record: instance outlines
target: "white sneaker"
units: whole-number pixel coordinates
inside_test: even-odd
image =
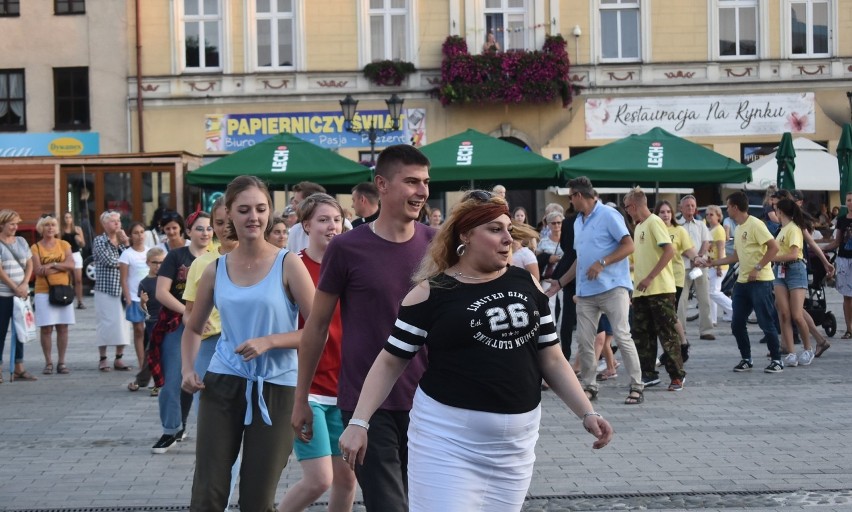
[[[811,350],[805,350],[799,354],[798,359],[798,364],[806,366],[812,363],[814,356],[814,352]]]
[[[600,359],[597,368],[597,372],[601,372],[605,370],[606,370],[607,366],[606,362],[604,359]]]
[[[728,322],[728,323],[732,322],[732,315],[723,314],[721,318],[722,321],[724,322]]]
[[[794,353],[789,353],[784,359],[784,366],[787,367],[794,367],[798,365],[799,361],[797,355]]]

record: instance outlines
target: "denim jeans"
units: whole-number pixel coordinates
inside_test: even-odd
[[[182,380],[181,355],[181,338],[185,327],[181,324],[176,330],[165,335],[161,347],[161,364],[164,377],[164,383],[159,392],[159,411],[164,434],[175,435],[181,428],[183,419],[182,415],[181,384]]]
[[[0,297],[0,364],[3,360],[3,352],[5,345],[6,335],[12,322],[14,304],[13,303],[13,297]],[[10,343],[15,339],[15,351],[14,362],[19,363],[23,362],[24,354],[24,345],[19,341],[14,333],[14,326],[12,325],[13,334],[10,335]]]
[[[777,325],[778,325],[777,314],[774,303],[773,286],[773,281],[756,281],[745,283],[737,282],[734,286],[732,296],[732,305],[733,313],[731,325],[732,334],[735,336],[740,353],[742,359],[752,360],[750,341],[747,330],[747,320],[752,311],[754,311],[759,325],[765,336],[772,360],[781,360],[779,339]]]

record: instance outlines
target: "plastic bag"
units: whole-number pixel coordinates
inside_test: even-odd
[[[36,324],[32,306],[29,298],[25,299],[16,296],[13,300],[13,323],[16,330],[17,337],[17,341],[26,344],[35,341],[38,337],[38,331]]]

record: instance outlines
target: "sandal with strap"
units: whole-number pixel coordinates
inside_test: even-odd
[[[814,354],[814,357],[818,358],[827,350],[831,347],[830,343],[826,341],[824,341],[820,343],[817,343],[817,348]]]
[[[108,361],[106,356],[101,356],[100,360],[99,361],[99,370],[102,372],[108,372],[112,370],[109,366]]]
[[[125,365],[121,360],[123,356],[123,354],[116,354],[113,366],[116,370],[121,371],[128,371],[132,369],[132,367],[130,366]]]
[[[630,405],[636,405],[644,403],[644,394],[642,390],[632,389],[629,392],[628,396],[625,401],[625,404]]]
[[[598,393],[598,390],[588,388],[583,390],[587,398],[590,402],[592,401],[596,401]]]
[[[45,375],[49,375],[53,374],[54,370],[54,367],[53,363],[47,363],[44,368],[42,372]]]
[[[11,381],[37,381],[38,379],[27,371],[25,370],[21,372],[13,372]]]
[[[848,331],[846,331],[841,337],[841,339],[852,339],[852,332]]]
[[[127,385],[127,389],[132,392],[134,392],[138,391],[140,387],[138,383],[136,381],[132,381]]]
[[[57,364],[57,369],[56,373],[59,374],[69,374],[71,373],[66,364],[62,363]]]

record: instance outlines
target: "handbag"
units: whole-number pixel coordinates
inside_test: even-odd
[[[49,276],[45,274],[44,277],[48,285],[48,300],[51,305],[60,306],[67,306],[73,303],[75,296],[74,288],[69,285],[52,285],[49,280]],[[37,243],[36,246],[39,254],[41,260],[41,250]]]
[[[16,296],[13,299],[13,323],[17,339],[20,343],[25,344],[35,341],[38,337],[38,332],[33,311],[32,305],[29,298],[23,299]]]

